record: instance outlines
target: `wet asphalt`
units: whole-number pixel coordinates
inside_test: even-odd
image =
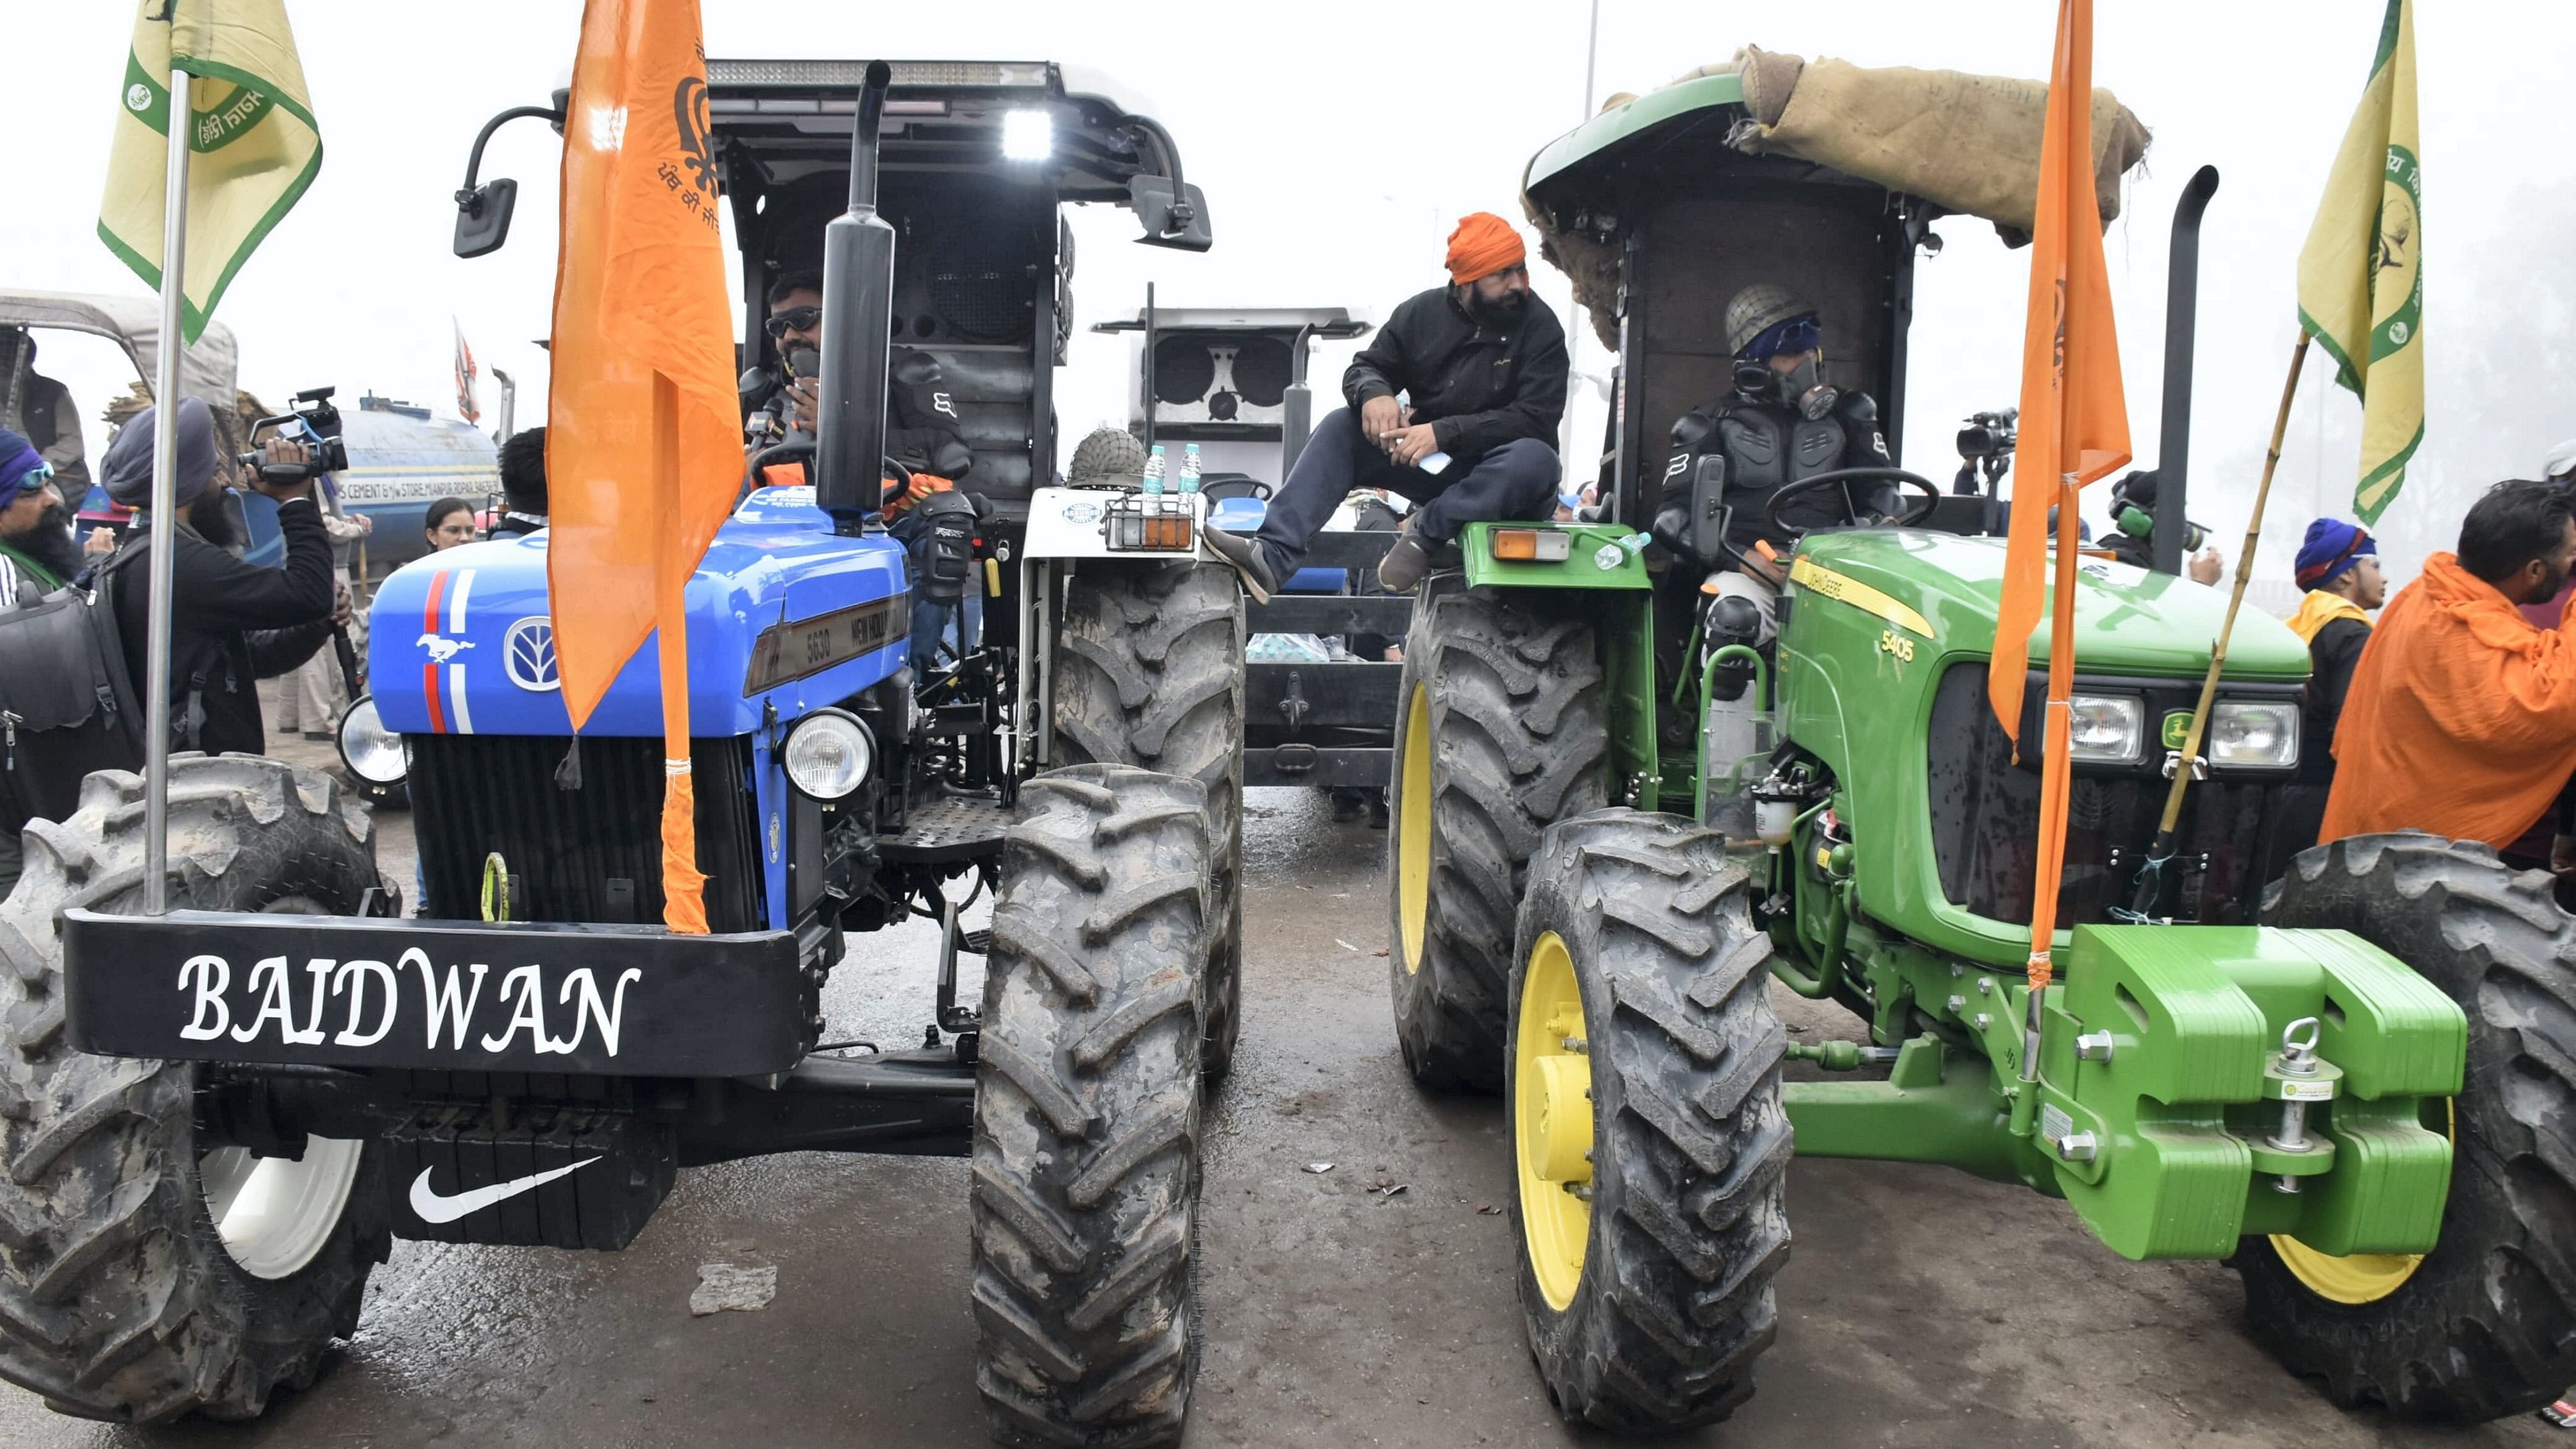
[[[134,1430],[54,1417],[34,1397],[0,1385],[0,1444],[63,1446],[973,1446],[987,1442],[973,1383],[965,1169],[959,1160],[790,1155],[690,1171],[633,1247],[612,1255],[401,1243],[373,1279],[361,1331],[310,1390],[282,1395],[260,1422]],[[1384,832],[1331,821],[1320,791],[1254,790],[1247,795],[1247,969],[1244,1047],[1208,1119],[1202,1282],[1205,1352],[1187,1443],[1194,1446],[1545,1445],[1611,1442],[1561,1426],[1530,1367],[1513,1289],[1508,1140],[1494,1099],[1427,1097],[1404,1076],[1387,1014]],[[2526,1418],[2468,1430],[2426,1430],[2339,1410],[2276,1368],[2244,1334],[2235,1276],[2215,1263],[2129,1264],[2090,1239],[2061,1204],[1942,1169],[1801,1160],[1788,1178],[1794,1254],[1777,1283],[1782,1327],[1753,1400],[1725,1426],[1655,1442],[1711,1449],[1780,1445],[1997,1446],[2443,1446],[2576,1446],[2576,1437]],[[836,1031],[909,1044],[930,1015],[933,935],[919,927],[855,938],[826,1005]],[[698,1264],[774,1263],[778,1291],[764,1311],[690,1316]],[[1849,1034],[1858,1023],[1780,992],[1783,1013],[1806,1039]],[[383,815],[379,857],[396,880],[411,875],[409,818]]]

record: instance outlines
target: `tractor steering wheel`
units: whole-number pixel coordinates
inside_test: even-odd
[[[1909,527],[1929,516],[1943,495],[1940,489],[1926,478],[1907,470],[1891,466],[1872,465],[1832,470],[1807,477],[1776,489],[1767,500],[1764,521],[1766,530],[1791,541],[1804,536],[1809,528],[1782,522],[1782,505],[1819,489],[1865,479],[1886,479],[1920,491],[1924,496],[1900,508],[1900,512],[1884,520],[1892,526]]]

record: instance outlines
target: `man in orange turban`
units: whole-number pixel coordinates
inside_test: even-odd
[[[1323,417],[1269,508],[1256,539],[1210,530],[1205,541],[1240,570],[1256,596],[1265,598],[1296,570],[1309,544],[1352,490],[1371,487],[1399,494],[1417,504],[1378,572],[1388,592],[1412,592],[1434,556],[1468,521],[1549,520],[1562,468],[1552,445],[1566,400],[1568,368],[1564,334],[1553,312],[1531,294],[1522,239],[1513,226],[1489,212],[1463,217],[1450,237],[1446,261],[1450,282],[1403,301],[1346,372],[1342,387],[1348,406]]]
[[[2419,578],[2390,602],[2355,667],[2335,739],[2336,770],[2319,840],[2408,829],[2493,845],[2518,867],[2548,866],[2553,835],[2563,834],[2559,810],[2576,761],[2576,614],[2556,629],[2535,628],[2518,606],[2552,598],[2576,562],[2576,502],[2557,484],[2518,481],[2499,484],[2468,511],[2456,553],[2433,553]]]

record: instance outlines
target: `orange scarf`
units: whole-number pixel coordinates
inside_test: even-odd
[[[2304,596],[2298,609],[2287,622],[2287,626],[2305,642],[2313,645],[2317,635],[2326,624],[2337,619],[2349,619],[2369,625],[2368,615],[2359,606],[2343,596],[2323,590],[2311,590]]]
[[[2576,634],[2535,628],[2495,588],[2465,571],[2451,552],[2429,557],[2420,577],[2390,602],[2355,668],[2334,743],[2337,770],[2319,840],[2408,828],[2508,847],[2547,812],[2576,769]]]

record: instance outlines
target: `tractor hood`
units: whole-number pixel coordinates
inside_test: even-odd
[[[739,736],[757,729],[769,705],[786,721],[850,697],[906,664],[909,603],[903,547],[885,536],[836,537],[806,487],[758,490],[721,528],[686,590],[691,728],[698,737]],[[370,689],[387,728],[400,733],[569,734],[549,622],[547,531],[477,543],[416,559],[387,578],[370,608]],[[662,733],[657,645],[648,637],[585,725],[585,735],[658,737]]]
[[[1904,529],[1868,529],[1810,535],[1801,545],[1795,573],[1802,608],[1817,594],[1879,613],[1894,625],[1933,641],[1942,652],[1990,653],[2006,555],[2005,540]],[[2076,655],[2079,668],[2088,674],[2191,678],[2204,673],[2224,619],[2228,596],[2218,589],[2100,558],[2086,557],[2078,571]],[[2306,677],[2311,663],[2304,644],[2286,626],[2254,609],[2240,610],[2229,649],[2226,678],[2294,681]],[[2030,661],[2035,668],[2048,660],[2049,628],[2046,607],[2030,639]]]

